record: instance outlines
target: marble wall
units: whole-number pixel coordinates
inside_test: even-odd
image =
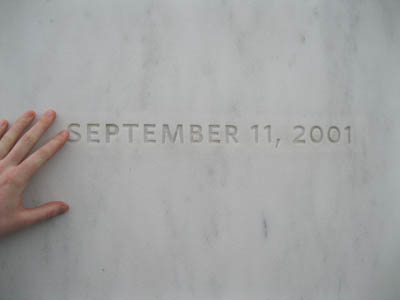
[[[96,1],[84,0],[4,1],[0,3],[0,117],[13,121],[25,110],[33,108],[39,115],[50,107],[58,111],[58,120],[42,142],[63,128],[70,128],[71,140],[36,176],[24,195],[26,206],[33,206],[55,200],[65,201],[72,207],[67,214],[0,240],[0,300],[85,299],[244,299],[281,300],[340,299],[387,300],[400,299],[400,203],[399,199],[400,93],[400,2],[396,0],[336,1],[311,0],[207,1]]]

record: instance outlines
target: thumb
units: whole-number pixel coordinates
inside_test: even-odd
[[[26,208],[21,212],[21,216],[22,222],[21,227],[25,227],[47,220],[61,214],[65,213],[69,208],[69,207],[65,202],[50,202],[34,208]]]

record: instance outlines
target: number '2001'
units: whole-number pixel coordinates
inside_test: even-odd
[[[311,142],[316,143],[321,143],[324,139],[326,137],[330,143],[337,143],[343,138],[345,138],[347,143],[351,143],[351,126],[344,127],[343,135],[339,127],[335,126],[332,126],[325,130],[321,127],[316,125],[311,127],[308,133],[305,127],[301,125],[296,125],[293,129],[295,133],[295,136],[293,140],[293,143],[303,144],[307,142],[305,136],[309,136]]]

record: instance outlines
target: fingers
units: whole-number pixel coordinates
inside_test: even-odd
[[[3,159],[9,152],[15,144],[26,128],[31,124],[35,117],[35,112],[31,110],[29,110],[16,121],[16,122],[6,133],[0,140],[0,159]]]
[[[69,207],[66,203],[62,202],[51,202],[35,208],[21,208],[17,213],[7,218],[0,218],[0,237],[4,236],[30,226],[39,222],[47,220],[56,216],[64,213],[68,211]]]
[[[46,162],[65,144],[69,137],[69,131],[65,130],[61,132],[46,144],[39,149],[22,162],[21,164],[16,167],[18,169],[18,173],[22,177],[20,178],[23,185],[26,185],[29,180],[38,170],[42,165]]]
[[[27,132],[23,136],[16,144],[11,151],[7,156],[7,161],[9,161],[12,165],[16,165],[20,163],[28,153],[29,153],[40,138],[51,125],[54,121],[56,117],[56,114],[54,110],[50,110],[45,113],[35,125]]]
[[[8,127],[8,121],[4,120],[0,122],[0,140],[1,138],[4,134],[6,131]]]
[[[18,217],[18,221],[19,229],[30,226],[37,223],[50,219],[56,216],[64,213],[68,211],[69,207],[66,203],[62,202],[52,202],[33,208],[28,208],[24,209],[19,213]]]

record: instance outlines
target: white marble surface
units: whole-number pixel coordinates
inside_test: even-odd
[[[389,300],[400,299],[400,203],[399,199],[400,93],[400,2],[396,0],[338,1],[311,0],[307,1],[96,1],[83,0],[55,1],[2,1],[0,5],[0,118],[15,120],[22,111],[33,108],[40,114],[50,107],[58,112],[57,122],[45,139],[72,123],[80,125],[81,140],[69,143],[38,175],[25,193],[26,205],[31,206],[54,200],[66,201],[72,207],[68,214],[0,240],[0,300],[89,299],[269,299],[338,299]],[[184,143],[162,143],[162,124],[183,125]],[[202,143],[190,143],[190,124],[201,124],[204,135]],[[322,143],[311,142],[309,131],[315,124],[325,130]],[[336,125],[341,131],[341,140],[334,144],[327,139],[327,129]],[[297,124],[306,128],[305,143],[293,143]],[[232,138],[226,143],[225,124],[236,126],[238,143]],[[209,142],[207,132],[209,124],[222,126],[211,139],[221,139],[220,143]],[[139,125],[130,144],[127,123]],[[257,145],[254,141],[254,130],[249,127],[257,124],[262,135]],[[98,131],[87,140],[86,123],[100,124],[89,130]],[[144,141],[144,124],[155,124],[155,130],[147,126],[147,138],[155,143]],[[269,142],[263,125],[271,125],[272,136]],[[351,127],[351,142],[347,140],[346,125]],[[106,123],[109,131],[109,144],[106,139]],[[313,140],[319,140],[317,129]],[[338,139],[333,130],[331,139]]]

